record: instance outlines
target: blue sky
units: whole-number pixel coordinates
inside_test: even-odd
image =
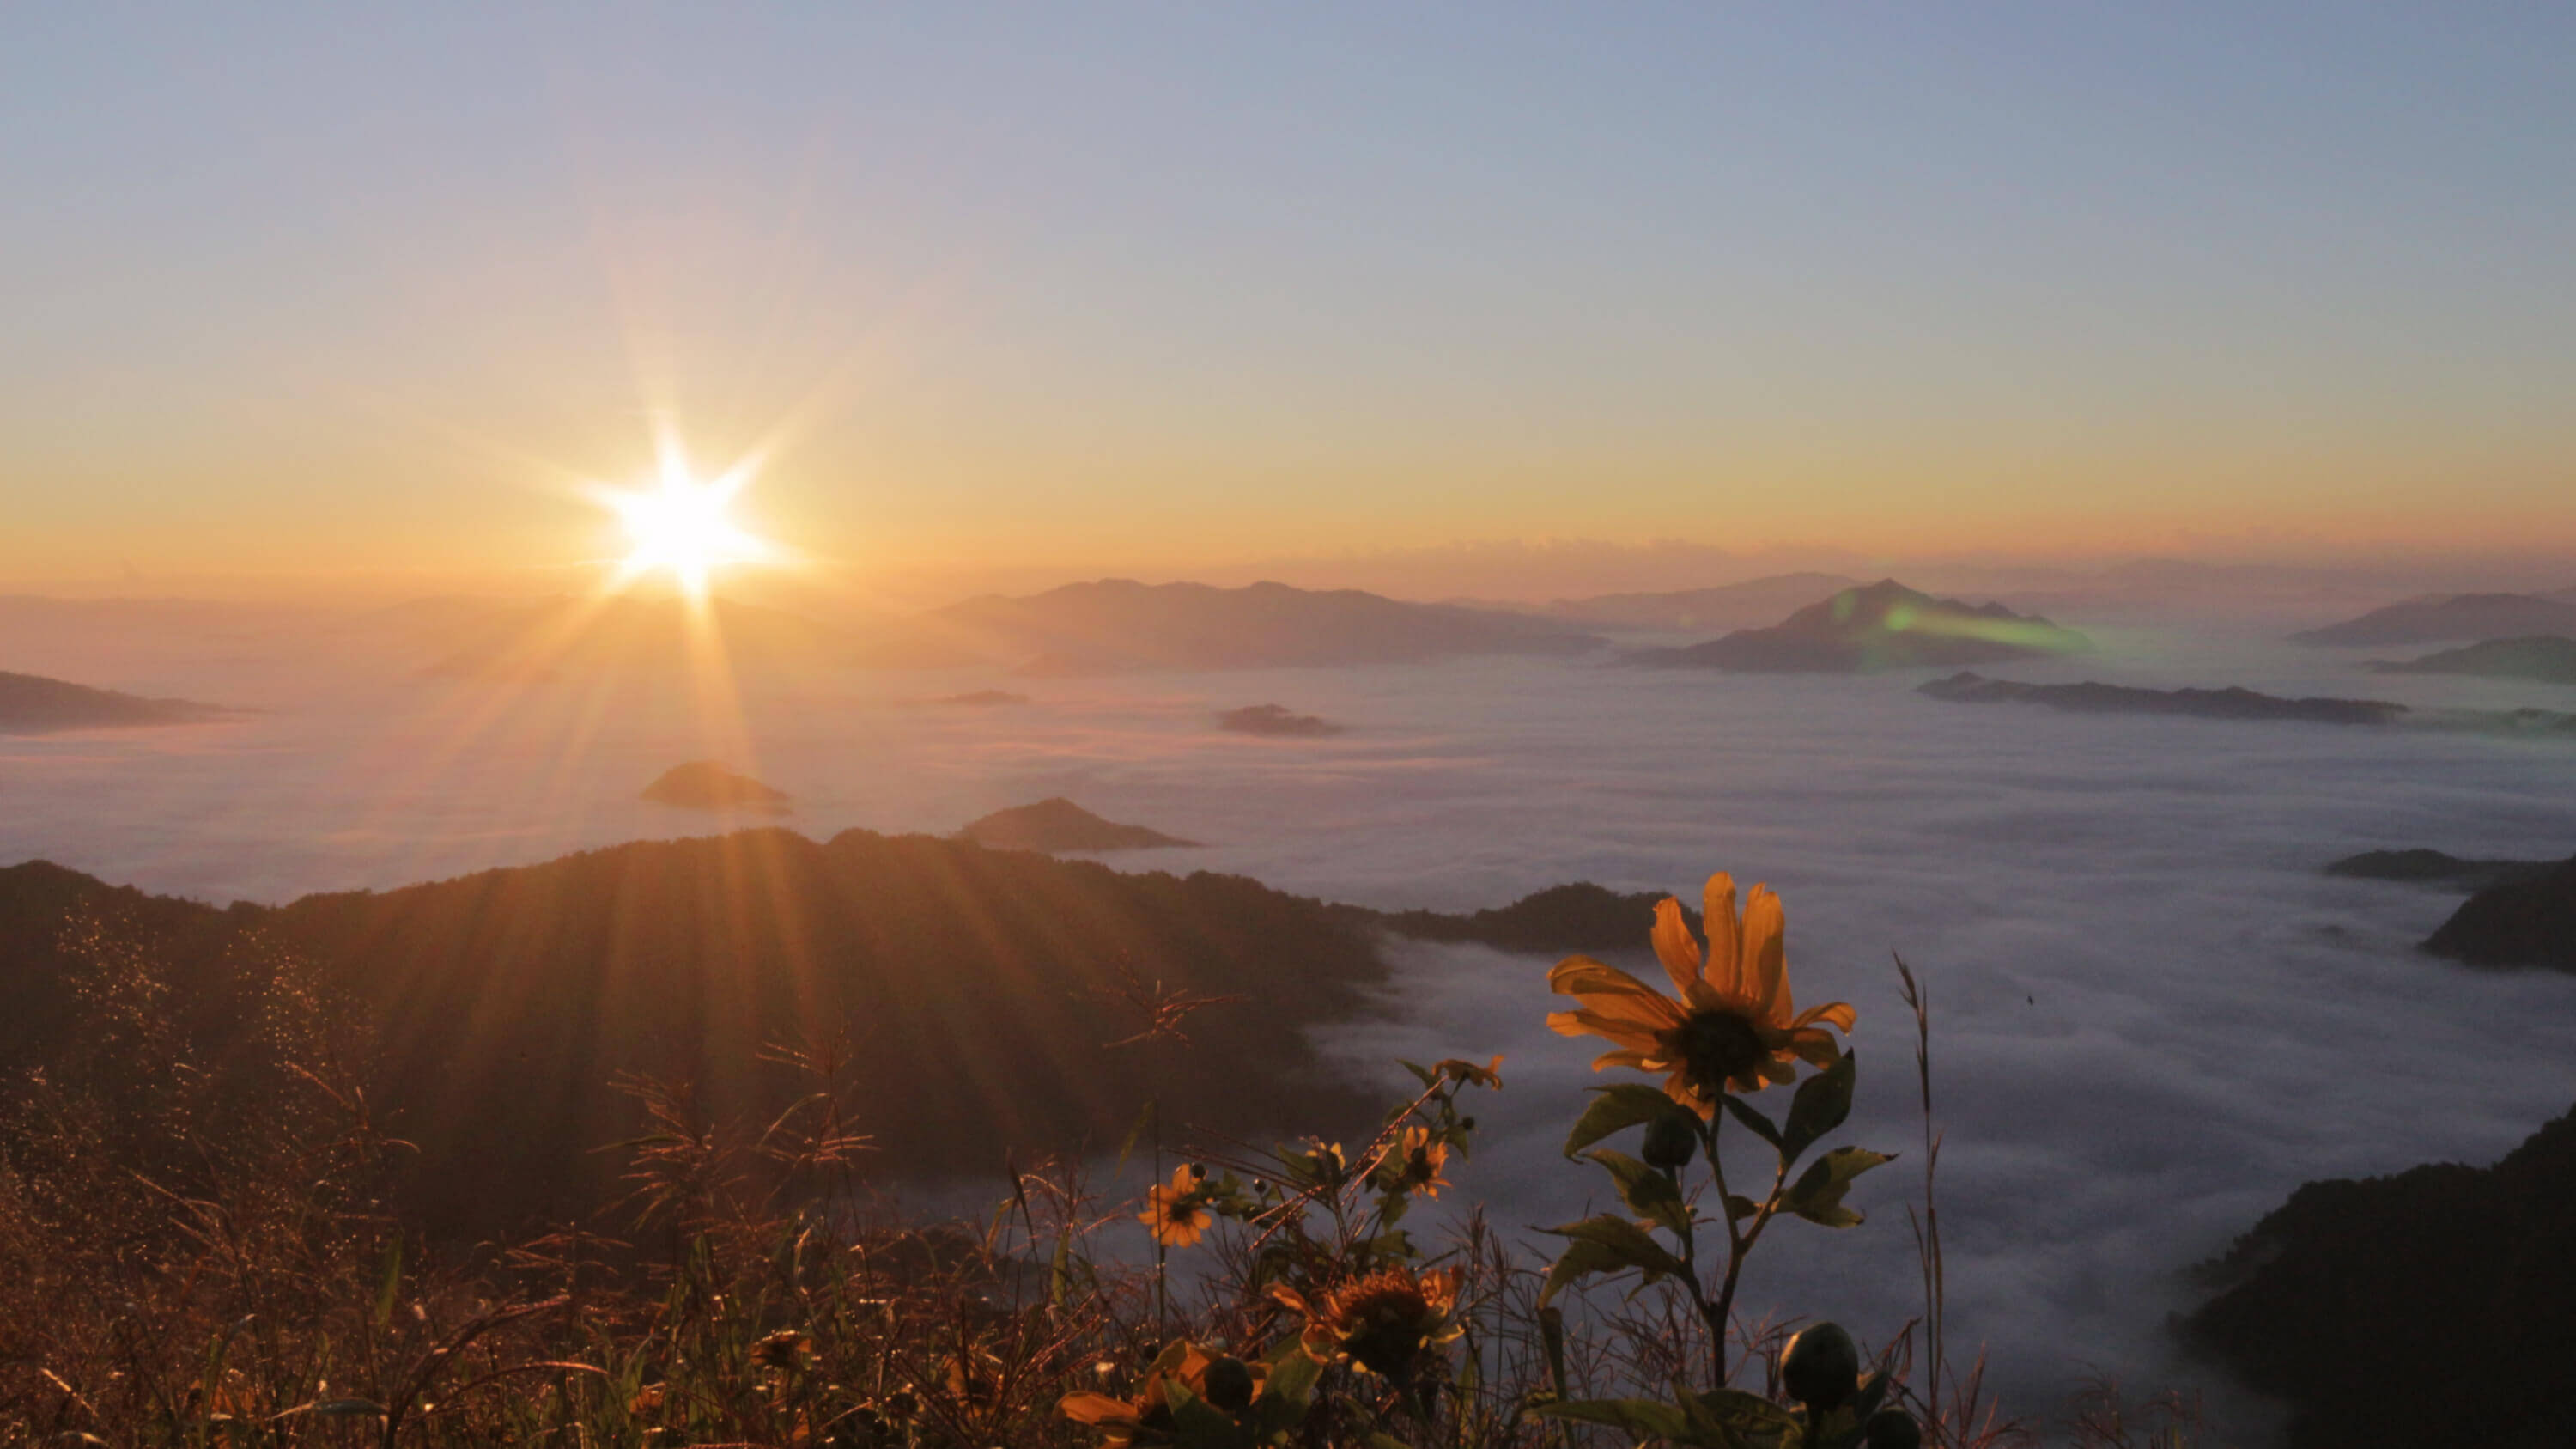
[[[657,410],[710,459],[777,442],[756,506],[823,555],[1186,558],[1495,536],[1965,542],[2086,550],[2240,538],[2251,547],[2576,545],[2563,402],[2576,378],[2576,11],[2531,7],[1977,5],[1897,7],[787,7],[51,8],[18,14],[0,68],[0,315],[0,483],[24,524],[0,548],[0,575],[141,556],[164,568],[291,568],[316,556],[432,568],[577,556],[592,524],[567,481],[639,472]]]

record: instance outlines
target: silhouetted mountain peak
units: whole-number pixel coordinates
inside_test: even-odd
[[[2020,615],[1996,602],[1979,605],[1935,597],[1889,578],[1843,591],[1800,609],[1770,628],[1737,631],[1719,639],[1681,649],[1646,651],[1632,657],[1639,662],[1671,667],[1705,667],[1748,672],[1854,672],[1917,667],[1956,667],[2091,650],[2089,638],[2036,615]]]
[[[782,813],[789,809],[790,795],[735,771],[716,760],[687,762],[667,770],[641,792],[641,798],[657,803],[696,809]]]
[[[989,848],[1057,852],[1097,852],[1194,846],[1196,842],[1170,836],[1145,827],[1108,821],[1063,797],[1052,797],[1035,803],[996,811],[970,823],[958,831],[958,836]]]

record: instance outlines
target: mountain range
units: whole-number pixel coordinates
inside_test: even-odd
[[[1980,704],[2027,703],[2069,712],[2175,715],[2242,720],[2285,720],[2340,724],[2376,725],[2390,723],[2409,713],[2405,706],[2383,701],[2319,697],[2283,698],[2238,687],[2155,689],[2094,682],[2039,684],[1988,678],[1970,671],[1919,685],[1918,692],[1943,701]]]
[[[1628,656],[1631,661],[1654,666],[1771,673],[1855,673],[1923,667],[1953,668],[2089,651],[2092,643],[2082,634],[1992,603],[1979,606],[1934,597],[1889,579],[1863,587],[1843,589],[1824,600],[1799,609],[1775,626],[1735,631],[1715,640],[1682,648],[1642,650]]]
[[[1461,655],[1570,655],[1601,647],[1598,639],[1562,623],[1509,612],[1399,601],[1356,590],[1312,591],[1266,582],[1228,589],[1193,583],[1149,585],[1124,579],[1067,585],[1028,597],[985,596],[913,617],[906,626],[919,654],[1012,666],[1029,673],[1090,673],[1133,670],[1207,670],[1422,662]]]
[[[1146,670],[1206,670],[1421,662],[1465,655],[1569,655],[1600,647],[1601,641],[1566,622],[1517,613],[1400,601],[1354,590],[1315,591],[1262,582],[1238,588],[1101,580],[1019,597],[985,596],[909,616],[873,614],[830,624],[793,612],[714,596],[701,603],[666,594],[635,593],[423,616],[422,629],[434,648],[433,675],[534,678],[605,673],[660,675],[710,667],[1012,668],[1028,674],[1077,674]]]
[[[1678,591],[1619,593],[1552,601],[1535,612],[1586,627],[1615,630],[1701,632],[1762,626],[1860,583],[1857,579],[1830,573],[1808,571],[1765,577],[1727,585]]]
[[[314,895],[280,906],[208,904],[151,895],[38,861],[0,869],[0,1081],[80,1047],[84,993],[100,959],[151,964],[154,996],[202,1061],[218,1061],[258,1031],[278,952],[307,965],[301,986],[340,1003],[370,1045],[369,1099],[385,1128],[418,1147],[401,1199],[444,1233],[484,1234],[581,1211],[614,1195],[620,1162],[592,1149],[632,1136],[638,1117],[611,1081],[626,1072],[685,1082],[710,1121],[766,1122],[800,1089],[769,1060],[772,1045],[842,1041],[879,1174],[903,1178],[997,1173],[1006,1155],[1113,1146],[1156,1098],[1175,1135],[1364,1130],[1377,1107],[1316,1057],[1311,1028],[1363,1014],[1386,973],[1382,941],[1404,934],[1546,953],[1634,948],[1650,923],[1652,899],[1574,885],[1475,915],[1379,912],[1289,895],[1237,876],[1129,872],[965,841],[848,831],[823,843],[774,827],[712,837],[635,843],[395,890]],[[1150,1029],[1175,1001],[1198,1003],[1164,1039]]]
[[[176,698],[151,698],[29,674],[0,672],[0,733],[40,733],[99,728],[124,728],[194,723],[220,718],[229,712],[219,707]]]
[[[2395,645],[2512,638],[2546,634],[2576,637],[2576,598],[2555,594],[2476,593],[2424,596],[2379,608],[2344,622],[2291,635],[2293,642],[2321,646]]]
[[[2370,666],[2375,672],[2391,674],[2438,674],[2576,684],[2576,638],[2565,635],[2535,635],[2523,637],[2489,640],[2404,661],[2381,661]]]

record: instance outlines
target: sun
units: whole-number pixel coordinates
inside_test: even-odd
[[[620,517],[632,546],[619,567],[620,584],[657,572],[667,573],[676,586],[691,599],[704,599],[713,571],[722,566],[768,559],[774,551],[767,542],[743,530],[729,517],[729,508],[748,481],[748,470],[737,469],[711,481],[696,480],[676,458],[665,463],[658,486],[603,493],[603,501]]]

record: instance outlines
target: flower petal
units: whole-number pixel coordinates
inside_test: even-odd
[[[1740,991],[1740,933],[1734,880],[1729,873],[1721,872],[1712,875],[1704,885],[1703,923],[1710,941],[1708,975],[1713,986],[1723,995],[1734,995]]]
[[[1074,1392],[1059,1399],[1058,1410],[1067,1418],[1079,1423],[1094,1425],[1115,1422],[1133,1424],[1140,1422],[1138,1411],[1132,1403],[1093,1392]]]
[[[1820,1029],[1810,1028],[1792,1033],[1789,1042],[1789,1049],[1813,1066],[1828,1067],[1834,1064],[1841,1055],[1840,1049],[1830,1036]]]
[[[1549,972],[1548,983],[1551,991],[1571,995],[1603,993],[1617,993],[1656,997],[1662,994],[1628,972],[1585,957],[1573,956],[1562,961]]]
[[[1663,1070],[1667,1064],[1654,1052],[1642,1049],[1623,1049],[1602,1054],[1593,1061],[1593,1070],[1597,1071],[1616,1066],[1646,1070]]]
[[[1605,1016],[1595,1012],[1580,1009],[1570,1012],[1550,1013],[1546,1023],[1560,1035],[1573,1036],[1596,1034],[1622,1048],[1641,1051],[1655,1050],[1657,1033],[1650,1028],[1633,1021]]]
[[[1691,934],[1684,920],[1678,900],[1667,897],[1657,903],[1651,938],[1656,954],[1666,969],[1677,992],[1687,992],[1691,984],[1703,978],[1705,962],[1699,943]]]
[[[1856,1023],[1856,1013],[1850,1004],[1843,1002],[1830,1002],[1811,1008],[1799,1014],[1791,1023],[1792,1028],[1802,1028],[1820,1020],[1831,1024],[1846,1034],[1852,1032]]]
[[[1746,905],[1742,951],[1744,994],[1757,1005],[1758,1014],[1777,1022],[1786,1022],[1791,1014],[1792,1000],[1785,965],[1785,915],[1777,894],[1764,885],[1755,885]]]

